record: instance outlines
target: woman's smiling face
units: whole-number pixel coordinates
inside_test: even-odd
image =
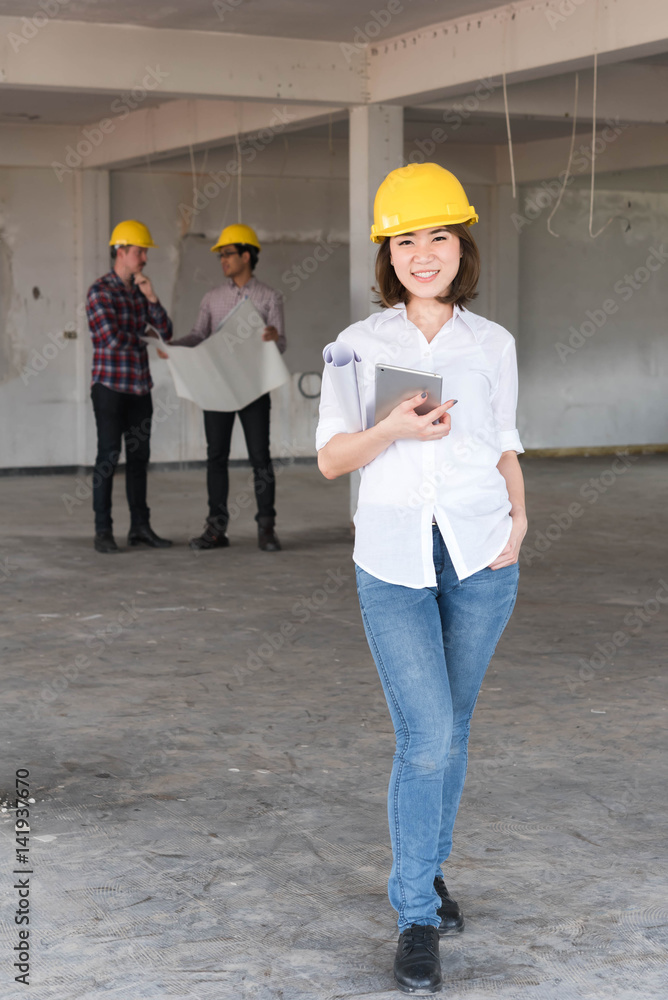
[[[411,295],[426,299],[446,294],[459,269],[461,254],[459,237],[450,232],[447,227],[437,227],[390,237],[390,256],[397,277]]]

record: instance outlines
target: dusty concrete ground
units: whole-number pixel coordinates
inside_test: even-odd
[[[89,498],[77,504],[75,476],[0,479],[3,690],[3,791],[13,798],[16,769],[30,771],[31,989],[14,983],[17,890],[13,889],[14,813],[0,815],[3,875],[0,997],[69,1000],[98,997],[272,1000],[379,999],[391,996],[396,924],[384,890],[390,862],[384,795],[393,745],[390,723],[361,627],[354,588],[345,482],[326,483],[312,466],[282,471],[279,488],[281,555],[258,552],[249,508],[233,524],[231,549],[195,555],[184,544],[202,525],[205,480],[201,470],[152,472],[150,485],[154,527],[178,543],[172,551],[129,551],[107,558],[92,551]],[[466,932],[441,944],[446,996],[475,1000],[594,1000],[665,997],[668,920],[666,888],[666,635],[668,631],[667,457],[650,456],[619,463],[611,458],[525,461],[531,518],[518,605],[484,684],[472,731],[471,765],[446,881],[466,912]],[[115,484],[118,540],[128,528],[121,483]],[[249,472],[236,469],[232,495],[244,498]]]

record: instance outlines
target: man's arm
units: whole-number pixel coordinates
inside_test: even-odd
[[[267,340],[275,340],[281,355],[285,352],[287,344],[284,329],[283,298],[280,292],[274,292],[268,311],[267,324],[263,338]],[[266,336],[266,329],[274,330],[278,336]]]
[[[148,277],[142,273],[135,276],[134,283],[146,300],[149,322],[155,328],[157,336],[162,340],[169,341],[173,333],[171,321],[156,294]],[[150,332],[148,336],[154,336]]]
[[[196,346],[211,335],[212,331],[211,311],[209,303],[209,298],[207,293],[202,300],[196,322],[189,334],[177,340],[171,340],[171,346],[179,346],[192,347]]]
[[[118,326],[118,319],[112,296],[106,290],[95,290],[91,289],[87,297],[86,310],[88,322],[94,345],[98,347],[125,349],[138,346],[139,342],[134,335],[130,335]]]

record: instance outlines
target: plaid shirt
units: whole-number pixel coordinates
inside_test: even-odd
[[[149,302],[136,286],[128,287],[113,270],[94,283],[88,291],[86,310],[94,347],[92,377],[92,384],[98,382],[115,391],[140,395],[148,394],[153,385],[149,369],[147,348],[139,338],[144,335],[147,322],[155,327],[164,340],[172,338],[172,324],[161,304]]]
[[[284,331],[283,300],[281,293],[253,277],[244,286],[238,287],[232,278],[226,279],[223,284],[205,294],[202,300],[196,323],[189,334],[171,342],[175,345],[190,347],[196,346],[217,330],[221,323],[234,307],[246,298],[250,299],[267,326],[274,326],[278,333],[277,347],[282,354],[286,349],[286,339]]]

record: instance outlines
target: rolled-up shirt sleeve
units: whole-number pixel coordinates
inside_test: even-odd
[[[319,420],[316,432],[316,451],[320,451],[327,444],[329,440],[337,434],[347,432],[347,427],[336,397],[327,366],[324,367],[322,379],[319,416]]]
[[[163,341],[170,341],[173,335],[173,330],[171,321],[166,311],[160,302],[152,303],[147,301],[147,308],[149,320],[152,326],[156,328]]]
[[[497,430],[499,446],[502,452],[512,450],[519,454],[524,452],[516,425],[516,416],[518,393],[518,377],[515,341],[511,338],[501,357],[497,386],[492,396],[491,403]]]

